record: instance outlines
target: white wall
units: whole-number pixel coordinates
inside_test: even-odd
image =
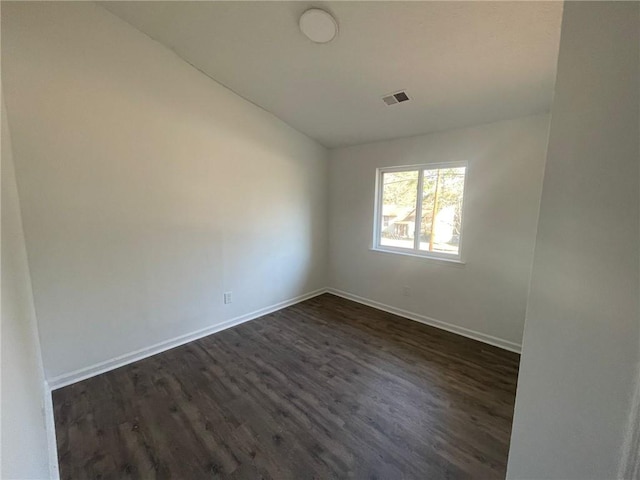
[[[46,376],[52,378],[281,302],[325,286],[327,153],[325,148],[201,74],[168,50],[94,3],[10,3],[2,6],[2,72],[12,130],[18,183]],[[233,305],[222,305],[223,291],[234,291]]]
[[[632,398],[628,422],[625,428],[625,434],[622,449],[620,464],[618,470],[618,477],[626,479],[635,479],[640,478],[640,378],[636,377],[635,391]]]
[[[548,115],[540,115],[465,129],[332,150],[330,165],[330,286],[349,293],[479,333],[482,337],[517,350],[521,341],[542,181],[549,120]],[[372,238],[375,179],[376,168],[380,167],[468,160],[463,240],[463,258],[466,265],[456,265],[419,258],[369,251]],[[403,296],[403,286],[411,287],[411,297]]]
[[[1,440],[1,464],[0,477],[4,479],[40,479],[49,477],[49,463],[46,427],[43,412],[45,395],[44,380],[31,287],[15,178],[10,135],[3,97],[2,101],[1,136],[1,340]]]
[[[564,9],[557,80],[528,307],[507,477],[513,479],[616,479],[638,359],[639,317],[639,173],[638,126],[639,84],[639,4],[635,2],[568,2]]]

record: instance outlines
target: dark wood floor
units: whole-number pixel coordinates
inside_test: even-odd
[[[519,359],[517,355],[327,294],[200,340],[53,392],[61,479],[130,478],[331,479],[335,478],[380,479],[503,478],[505,474]]]

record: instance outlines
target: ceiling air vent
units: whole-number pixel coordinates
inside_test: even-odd
[[[409,100],[409,98],[406,93],[405,91],[400,91],[389,95],[387,95],[382,98],[386,105],[392,105],[398,103],[404,102]]]

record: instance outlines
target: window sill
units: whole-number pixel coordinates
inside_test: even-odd
[[[376,253],[396,255],[411,257],[433,262],[459,267],[463,267],[467,263],[459,259],[447,258],[442,257],[419,254],[408,252],[393,250],[389,250],[380,248],[370,247],[369,250]]]

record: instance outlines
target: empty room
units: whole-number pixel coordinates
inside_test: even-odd
[[[640,480],[640,2],[482,1],[322,1],[186,1],[26,2],[0,1],[2,120],[1,143],[1,474],[3,479],[350,479],[365,480],[511,479]]]

